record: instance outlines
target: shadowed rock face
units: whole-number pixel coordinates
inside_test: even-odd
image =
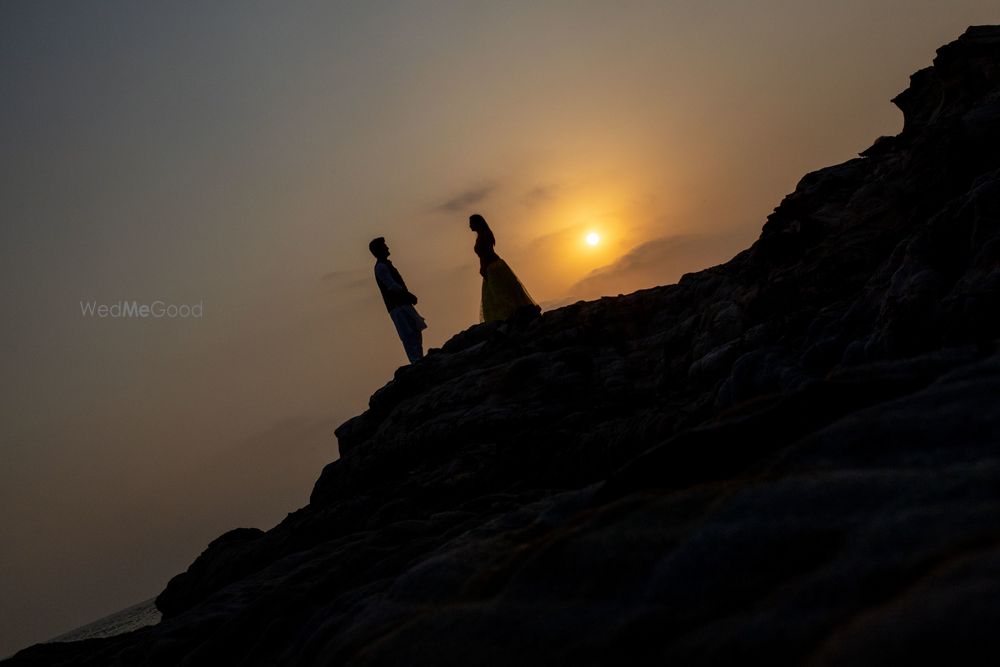
[[[938,51],[933,67],[919,71],[895,102],[906,115],[901,135],[880,139],[857,159],[807,175],[769,218],[757,243],[726,264],[683,277],[679,284],[568,306],[523,326],[479,325],[459,334],[371,396],[370,409],[337,429],[342,458],[325,468],[307,505],[268,532],[240,529],[218,538],[156,601],[165,618],[159,625],[114,638],[32,647],[12,659],[11,665],[301,664],[318,665],[705,664],[741,660],[819,665],[894,664],[1000,653],[1000,221],[1000,27],[978,27]]]

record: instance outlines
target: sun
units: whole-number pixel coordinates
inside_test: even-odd
[[[589,232],[585,238],[586,243],[592,246],[595,246],[599,244],[601,239],[599,234],[595,232]]]

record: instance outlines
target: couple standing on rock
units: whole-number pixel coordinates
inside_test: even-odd
[[[484,217],[478,213],[469,217],[469,226],[476,234],[474,250],[480,261],[480,273],[483,279],[480,322],[504,321],[512,318],[529,319],[540,315],[540,309],[507,264],[494,250],[495,238]],[[408,359],[412,363],[423,357],[422,330],[428,326],[416,310],[417,297],[408,290],[401,275],[388,258],[390,252],[383,236],[369,242],[369,249],[376,259],[374,270],[376,281],[387,309],[401,340]]]

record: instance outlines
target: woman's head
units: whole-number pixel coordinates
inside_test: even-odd
[[[472,214],[469,219],[469,225],[472,230],[476,232],[478,238],[477,243],[484,241],[492,247],[495,243],[495,238],[484,217],[479,214]]]
[[[474,214],[469,217],[469,225],[471,230],[478,232],[489,230],[488,224],[483,216],[479,214]]]

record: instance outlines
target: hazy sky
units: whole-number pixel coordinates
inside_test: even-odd
[[[633,2],[363,2],[63,3],[7,0],[0,5],[0,264],[4,313],[0,508],[0,656],[159,593],[215,536],[235,526],[269,527],[305,502],[322,465],[337,456],[333,428],[359,411],[405,357],[373,283],[367,241],[384,234],[429,326],[424,341],[435,347],[477,320],[479,277],[466,217],[479,211],[491,222],[502,254],[538,301],[551,304],[672,282],[682,273],[726,260],[755,239],[766,216],[805,172],[851,158],[881,135],[899,132],[902,115],[887,101],[907,86],[908,75],[931,62],[935,50],[973,24],[1000,22],[997,0],[685,1]],[[81,315],[80,301],[113,302],[204,304],[202,319],[100,319]],[[594,248],[582,241],[591,230],[603,238]]]

